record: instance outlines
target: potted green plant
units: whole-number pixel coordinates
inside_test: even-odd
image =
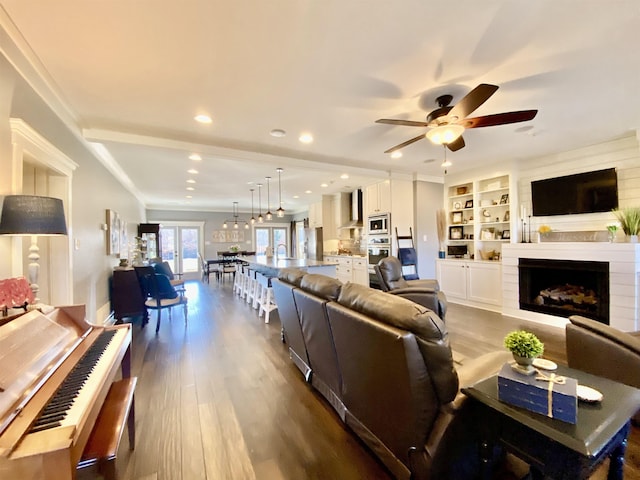
[[[530,373],[534,371],[532,364],[535,359],[543,354],[544,350],[544,344],[539,340],[535,334],[522,330],[516,330],[507,334],[504,339],[504,345],[512,354],[516,363],[515,369],[526,373]]]
[[[637,243],[640,232],[640,207],[629,207],[612,211],[618,220],[623,231],[631,243]]]

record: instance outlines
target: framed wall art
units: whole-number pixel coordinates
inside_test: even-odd
[[[120,220],[117,212],[107,208],[106,213],[107,237],[107,255],[118,255],[120,252],[120,236],[121,238]]]

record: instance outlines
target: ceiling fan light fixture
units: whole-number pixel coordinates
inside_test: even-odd
[[[426,136],[432,143],[440,145],[452,143],[460,137],[465,130],[463,126],[456,124],[447,124],[435,127],[429,130],[426,134]]]

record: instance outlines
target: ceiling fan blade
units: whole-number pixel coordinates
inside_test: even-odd
[[[385,151],[384,153],[391,153],[395,151],[405,147],[421,139],[425,138],[425,134],[422,134],[418,136],[406,141],[391,148]]]
[[[459,101],[448,113],[449,118],[457,117],[457,120],[452,118],[452,121],[460,121],[465,118],[474,111],[494,94],[498,90],[498,86],[487,84],[480,84]]]
[[[395,119],[378,119],[375,123],[406,126],[410,126],[425,127],[429,125],[429,124],[425,122],[405,120]]]
[[[458,123],[467,129],[470,128],[476,128],[501,125],[521,122],[531,120],[536,116],[538,110],[526,110],[524,111],[516,111],[471,118],[468,118]]]
[[[465,146],[465,144],[464,140],[462,136],[459,136],[457,139],[450,143],[445,145],[449,148],[449,150],[453,152],[459,150]]]

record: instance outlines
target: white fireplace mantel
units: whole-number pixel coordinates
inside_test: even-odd
[[[515,243],[502,245],[503,314],[519,318],[523,318],[555,326],[562,327],[569,321],[565,318],[519,309],[519,285],[518,258],[585,261],[594,261],[609,262],[610,325],[622,331],[640,331],[639,309],[640,305],[640,244],[623,243],[577,242],[545,242],[541,243]]]

